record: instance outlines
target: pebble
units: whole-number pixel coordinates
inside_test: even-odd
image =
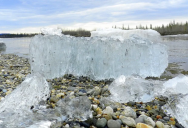
[[[157,121],[156,124],[157,128],[164,128],[164,124],[160,121]]]
[[[96,123],[97,128],[104,128],[106,126],[107,122],[108,121],[104,118],[100,118],[102,119],[98,119]]]
[[[145,123],[152,126],[153,127],[155,127],[155,123],[152,119],[151,117],[146,117],[144,120]]]
[[[124,107],[124,109],[122,113],[120,114],[123,115],[127,117],[131,117],[135,119],[137,116],[136,117],[136,112],[130,107]]]
[[[134,119],[130,117],[120,116],[120,118],[123,124],[133,127],[136,127],[136,123]]]
[[[138,123],[136,126],[136,128],[154,128],[152,126],[142,123]]]
[[[109,106],[108,106],[103,110],[103,114],[111,114],[109,115],[113,114],[113,109]]]
[[[121,125],[117,120],[113,120],[111,119],[109,120],[108,120],[107,124],[108,128],[120,128],[121,126]]]

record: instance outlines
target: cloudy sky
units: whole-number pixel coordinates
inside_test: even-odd
[[[153,24],[153,26],[159,25],[166,24],[174,20],[177,22],[183,22],[188,21],[188,0],[0,0],[0,33],[7,32],[15,33],[24,32],[30,33],[31,32],[40,32],[40,28],[45,27],[58,27],[66,29],[73,29],[82,28],[86,29],[91,30],[99,28],[105,28],[115,26],[121,27],[124,23],[125,28],[128,24],[130,28],[135,28],[138,24],[146,25]]]

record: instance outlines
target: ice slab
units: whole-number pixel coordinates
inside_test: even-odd
[[[118,39],[122,41],[129,38],[131,35],[135,34],[143,38],[145,38],[153,42],[157,43],[161,42],[161,37],[160,33],[157,32],[157,31],[149,29],[145,30],[141,29],[128,30],[116,29],[110,28],[112,29],[99,29],[95,31],[92,31],[91,33],[91,37],[95,37],[96,36],[109,38],[109,37],[111,38]]]
[[[38,73],[34,74],[28,75],[24,81],[10,94],[6,96],[4,100],[0,102],[0,119],[2,122],[0,125],[6,128],[15,128],[16,126],[20,128],[26,126],[26,124],[30,124],[31,121],[32,123],[32,119],[30,115],[32,115],[31,107],[38,104],[40,100],[46,100],[49,96],[50,93],[48,84],[46,80],[43,76]]]
[[[74,37],[51,35],[36,35],[32,40],[30,44],[29,50],[30,60],[31,69],[32,73],[39,72],[45,75],[45,77],[50,79],[63,76],[65,74],[73,74],[79,76],[88,76],[94,79],[101,79],[116,78],[121,75],[129,75],[136,74],[145,77],[149,76],[158,77],[163,73],[168,64],[168,56],[166,48],[164,45],[152,42],[148,40],[135,35],[133,35],[128,39],[127,39],[122,42],[117,39],[108,38],[104,40],[99,37],[83,38],[85,37]]]
[[[116,81],[114,81],[109,87],[109,90],[111,94],[111,95],[110,99],[114,100],[114,101],[122,103],[126,103],[130,101],[141,102],[148,102],[154,99],[157,94],[161,89],[162,85],[162,82],[158,81],[152,81],[146,80],[137,76],[123,76],[123,75],[114,80]]]
[[[58,109],[60,111],[61,115],[67,116],[70,119],[78,119],[82,121],[83,121],[87,119],[92,117],[92,111],[90,110],[91,106],[91,103],[87,96],[81,96],[79,97],[73,98],[67,97],[61,100],[59,100],[57,104],[59,106],[55,109]]]
[[[163,95],[168,97],[168,104],[167,104],[164,106],[163,107],[164,110],[167,111],[168,114],[170,114],[178,120],[184,127],[188,127],[188,76],[180,75],[168,81],[163,84],[164,85],[163,92],[162,90]]]

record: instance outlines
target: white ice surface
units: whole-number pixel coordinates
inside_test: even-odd
[[[116,78],[121,75],[130,75],[135,74],[139,75],[143,77],[151,76],[158,77],[163,73],[168,64],[168,56],[166,48],[163,44],[153,43],[151,41],[142,38],[136,35],[132,35],[129,39],[127,39],[122,42],[117,39],[107,38],[104,40],[99,37],[83,38],[85,37],[73,37],[50,35],[38,35],[33,38],[30,44],[30,50],[29,52],[30,56],[31,72],[39,72],[45,75],[46,78],[50,78],[60,77],[66,74],[72,74],[80,76],[89,76],[94,79],[101,79]]]
[[[188,76],[182,75],[180,75],[168,81],[163,84],[164,87],[163,88],[162,94],[165,96],[167,96],[169,100],[168,99],[168,104],[167,104],[162,108],[178,120],[184,127],[188,127]]]
[[[15,128],[19,127],[20,128],[25,126],[25,124],[29,124],[30,120],[32,120],[31,116],[29,115],[32,115],[31,106],[37,105],[41,100],[46,100],[49,96],[50,93],[48,84],[45,78],[41,75],[37,73],[36,74],[28,75],[24,81],[10,94],[6,96],[4,100],[0,102],[0,120],[4,122],[0,124],[0,127],[9,128]]]
[[[111,99],[117,102],[124,103],[126,103],[130,101],[141,102],[148,102],[152,100],[153,100],[156,95],[158,91],[160,91],[162,86],[162,82],[158,81],[149,81],[139,77],[133,76],[123,76],[123,75],[119,77],[109,86],[109,90],[111,94]]]
[[[91,37],[96,37],[94,36],[103,37],[109,38],[110,37],[116,39],[118,39],[122,41],[129,38],[132,34],[135,34],[143,38],[145,38],[153,42],[157,43],[161,42],[161,37],[159,33],[157,31],[149,29],[145,30],[141,29],[128,30],[116,29],[110,28],[112,29],[99,29],[95,31],[92,31],[91,33]]]
[[[56,35],[61,36],[62,34],[62,29],[58,28],[51,28],[47,27],[45,28],[41,28],[41,33],[47,35]]]

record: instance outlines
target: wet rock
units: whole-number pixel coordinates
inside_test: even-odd
[[[152,126],[153,127],[155,127],[155,123],[152,119],[151,117],[147,117],[146,115],[146,118],[144,120],[145,123]]]
[[[109,106],[108,106],[103,110],[103,114],[111,114],[109,115],[113,114],[113,109]]]

